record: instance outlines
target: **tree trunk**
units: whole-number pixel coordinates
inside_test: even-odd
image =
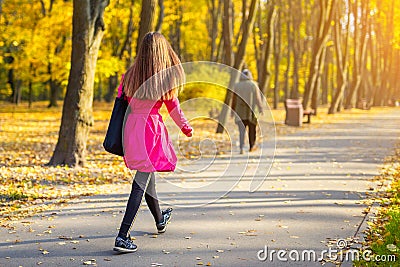
[[[207,2],[211,4],[207,7],[209,8],[209,13],[211,17],[210,20],[208,30],[211,46],[210,55],[209,59],[213,62],[217,60],[217,48],[218,26],[218,19],[221,15],[222,4],[222,0],[210,0]]]
[[[105,100],[108,104],[109,103],[113,102],[116,95],[116,89],[118,85],[119,76],[117,75],[113,75],[108,78],[108,90],[106,95],[105,96]]]
[[[18,79],[16,80],[15,81],[14,92],[13,99],[13,103],[17,105],[19,105],[21,103],[22,93],[22,80]]]
[[[159,12],[159,14],[156,26],[155,31],[160,32],[161,32],[162,25],[164,18],[164,9],[165,9],[164,5],[164,1],[162,0],[158,0]]]
[[[280,86],[279,75],[280,71],[281,51],[281,31],[277,30],[274,40],[274,64],[275,68],[274,81],[274,99],[273,108],[277,110],[279,102],[280,98],[279,96]],[[281,28],[281,13],[278,9],[277,25],[276,29],[282,29]]]
[[[28,103],[28,107],[31,108],[32,106],[33,99],[31,98],[33,98],[32,95],[33,92],[32,87],[32,80],[29,80],[28,88],[29,90]]]
[[[49,82],[50,86],[50,104],[49,102],[48,108],[53,107],[58,107],[58,103],[57,101],[59,96],[60,88],[60,83],[52,79],[51,78]]]
[[[231,0],[224,0],[224,8],[223,25],[222,34],[224,42],[223,41],[224,53],[224,58],[223,63],[229,66],[232,66],[233,59],[232,44],[233,33],[232,18]]]
[[[136,52],[138,51],[139,47],[140,44],[145,35],[149,32],[153,31],[153,23],[155,15],[156,0],[142,0],[142,6],[140,19],[140,23],[138,37],[137,41]]]
[[[350,29],[350,19],[347,20],[346,29],[347,30],[346,37],[344,44],[342,44],[342,36],[341,34],[342,26],[340,22],[341,19],[339,13],[336,16],[335,29],[334,33],[335,39],[335,47],[337,67],[337,88],[335,94],[332,99],[328,114],[333,114],[339,111],[339,105],[343,98],[344,91],[348,84],[347,75],[348,77],[348,57],[349,51]],[[350,17],[350,11],[347,15]],[[342,50],[344,45],[344,51]]]
[[[260,90],[266,95],[269,87],[271,75],[271,65],[270,67],[271,62],[272,52],[274,43],[275,23],[277,14],[274,1],[272,1],[267,4],[268,13],[267,20],[267,37],[265,38],[262,37],[262,32],[260,29],[260,35],[261,33],[260,39],[263,43],[260,48],[260,54],[259,61],[257,65],[258,69],[258,81],[260,86]]]
[[[381,94],[379,94],[379,90],[381,89],[382,85],[382,67],[380,53],[381,49],[378,40],[382,40],[382,32],[375,29],[379,27],[377,24],[377,20],[371,24],[370,34],[371,38],[369,39],[370,47],[371,66],[372,82],[373,89],[371,93],[372,97],[372,106],[379,106],[380,102]],[[371,33],[376,32],[375,38]]]
[[[321,11],[320,13],[318,34],[315,42],[313,47],[312,58],[309,71],[309,75],[306,86],[303,99],[303,108],[307,111],[310,99],[314,92],[315,87],[318,83],[319,74],[321,61],[321,55],[322,57],[329,36],[329,32],[331,27],[332,20],[336,10],[337,0],[319,0],[319,7]]]
[[[301,56],[300,43],[302,39],[300,35],[301,19],[303,16],[301,1],[289,1],[289,8],[291,16],[290,23],[288,23],[289,30],[291,27],[291,49],[293,53],[293,65],[292,84],[290,92],[290,99],[299,99],[299,68]],[[299,14],[298,16],[294,16],[295,13]]]
[[[98,85],[97,96],[95,96],[96,100],[100,102],[101,100],[102,102],[103,94],[103,80],[101,75],[99,73],[99,80]]]
[[[48,62],[48,67],[47,65],[48,71],[48,75],[49,73],[50,78],[48,82],[50,89],[50,96],[48,108],[53,107],[58,107],[58,103],[57,103],[59,91],[58,92],[58,87],[57,83],[52,77],[52,63]]]
[[[126,30],[126,34],[124,42],[119,52],[118,53],[118,49],[114,49],[113,56],[117,56],[121,60],[123,59],[125,51],[127,52],[128,56],[126,59],[126,68],[129,68],[133,60],[132,53],[132,37],[134,30],[133,18],[133,14],[134,0],[131,0],[129,16],[129,19]],[[116,90],[120,77],[118,73],[114,74],[116,75],[111,75],[108,79],[107,93],[104,98],[107,103],[113,102],[116,94]]]
[[[323,76],[322,85],[321,83],[322,88],[321,97],[321,104],[323,105],[327,105],[328,103],[328,99],[330,86],[329,79],[332,78],[332,65],[333,57],[331,47],[327,48],[327,54],[325,58],[325,63],[324,63],[326,70],[324,75]]]
[[[319,104],[319,98],[321,83],[322,76],[324,71],[324,64],[326,55],[327,47],[325,46],[322,53],[321,57],[320,57],[318,73],[317,79],[316,79],[312,96],[311,108],[314,110],[314,114],[317,115],[317,112]]]
[[[290,10],[287,10],[286,15],[286,21],[287,27],[286,25],[287,41],[287,62],[286,69],[284,75],[284,98],[285,100],[289,98],[290,98],[290,72],[292,63],[291,62],[292,58],[293,42],[293,38],[291,32],[291,22],[292,18],[291,17]]]
[[[356,96],[359,89],[361,85],[362,81],[363,72],[364,68],[367,44],[367,32],[368,34],[367,26],[368,14],[367,16],[368,9],[367,0],[362,0],[361,7],[358,4],[359,0],[356,0],[354,6],[354,13],[356,18],[355,29],[355,35],[354,40],[355,42],[354,47],[355,51],[354,54],[353,79],[350,88],[349,93],[346,98],[344,107],[345,106],[346,109],[350,109],[355,106]],[[358,18],[362,27],[360,30],[357,22]],[[361,8],[361,14],[359,17],[359,10]],[[358,32],[361,31],[361,34]]]
[[[9,84],[12,91],[12,93],[10,97],[10,102],[15,104],[15,98],[17,93],[15,87],[14,69],[12,68],[11,67],[8,71],[7,83]]]
[[[252,0],[248,11],[248,15],[245,21],[245,25],[241,28],[243,29],[241,40],[236,54],[235,53],[233,68],[239,71],[242,67],[244,62],[244,57],[249,36],[254,23],[257,8],[259,0]],[[228,108],[231,104],[232,94],[231,90],[228,89],[224,101],[225,105],[223,105],[221,112],[219,116],[219,122],[216,133],[223,133],[224,128],[223,127],[226,121],[228,113]],[[231,75],[229,84],[228,88],[233,88],[234,84],[237,82],[238,74],[235,70]],[[225,0],[225,3],[231,1]]]
[[[86,144],[90,127],[93,123],[92,111],[94,79],[97,60],[98,52],[104,32],[104,26],[103,15],[105,8],[108,4],[108,0],[73,0],[73,20],[72,43],[71,66],[68,82],[67,90],[64,102],[58,141],[53,154],[48,165],[55,165],[83,166],[85,162]]]
[[[131,0],[130,10],[129,15],[129,20],[126,31],[126,35],[124,43],[118,55],[120,59],[122,59],[125,51],[128,53],[128,57],[126,61],[126,68],[129,68],[133,61],[132,52],[132,36],[134,31],[133,16],[134,0]]]
[[[181,60],[183,60],[183,56],[181,52],[181,28],[183,17],[183,4],[182,0],[178,0],[177,2],[177,6],[175,8],[175,12],[174,16],[176,16],[177,20],[173,23],[170,24],[169,35],[171,43],[171,45],[174,50],[181,58]]]

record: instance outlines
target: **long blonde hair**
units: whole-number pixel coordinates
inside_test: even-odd
[[[157,32],[149,32],[144,37],[141,43],[136,57],[133,64],[127,71],[124,77],[124,91],[127,96],[142,99],[146,99],[157,100],[161,99],[166,100],[177,97],[179,90],[184,82],[185,76],[184,71],[178,56],[173,50],[171,46],[163,35]]]

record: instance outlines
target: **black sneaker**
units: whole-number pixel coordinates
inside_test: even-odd
[[[158,233],[164,233],[166,230],[167,225],[171,218],[171,214],[173,209],[171,208],[166,209],[168,210],[162,211],[163,219],[163,221],[159,223],[156,224],[157,230],[158,228]]]
[[[113,249],[115,251],[122,253],[128,253],[137,251],[137,246],[131,241],[130,237],[128,237],[125,239],[121,237],[117,237],[115,241],[115,245]]]

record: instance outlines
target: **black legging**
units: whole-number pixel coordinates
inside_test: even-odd
[[[244,140],[246,132],[246,126],[250,127],[249,128],[248,134],[249,139],[249,143],[250,149],[253,148],[256,140],[256,124],[253,123],[248,120],[243,120],[238,122],[239,131],[240,135],[240,149],[243,149],[244,144]]]
[[[145,192],[145,199],[148,206],[157,224],[163,220],[159,204],[155,187],[155,177],[154,173],[150,173],[137,171],[132,185],[132,189],[129,197],[126,209],[125,214],[122,221],[118,236],[125,238],[127,236],[134,221],[142,201],[144,192]]]

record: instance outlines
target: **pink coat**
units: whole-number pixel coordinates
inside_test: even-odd
[[[180,107],[178,98],[174,98],[170,100],[143,100],[127,97],[131,111],[126,120],[123,136],[124,146],[124,159],[126,166],[130,169],[145,172],[153,172],[157,171],[162,172],[174,171],[177,161],[177,159],[173,145],[168,135],[168,133],[159,110],[164,102],[171,117],[185,135],[190,135],[192,130]],[[118,96],[122,95],[122,82],[118,89]]]

